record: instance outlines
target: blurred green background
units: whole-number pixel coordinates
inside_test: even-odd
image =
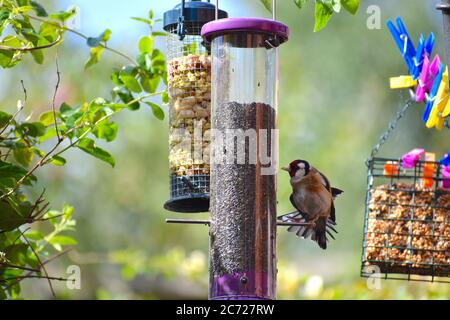
[[[449,284],[416,283],[400,281],[381,281],[381,290],[369,290],[364,279],[359,278],[366,178],[365,162],[373,146],[408,93],[388,89],[389,77],[407,73],[406,67],[385,25],[386,20],[401,16],[414,40],[422,33],[436,32],[437,50],[443,56],[441,16],[434,8],[438,0],[363,0],[356,18],[345,12],[334,16],[326,29],[313,34],[314,10],[310,2],[303,11],[297,10],[292,0],[279,1],[278,19],[291,26],[291,39],[281,49],[279,116],[281,165],[298,158],[307,159],[328,176],[334,185],[345,190],[345,195],[336,201],[339,235],[326,252],[320,250],[314,242],[297,239],[280,228],[278,242],[278,298],[283,299],[359,299],[450,298]],[[59,298],[78,299],[168,299],[181,298],[206,299],[208,289],[208,231],[206,227],[166,225],[164,221],[167,217],[181,218],[185,216],[167,212],[161,207],[168,197],[168,123],[156,120],[148,109],[133,113],[123,113],[117,119],[120,128],[118,140],[107,147],[118,161],[115,169],[79,152],[68,154],[69,164],[63,168],[44,168],[39,174],[53,208],[57,208],[66,203],[73,204],[78,225],[75,237],[79,243],[76,250],[50,266],[52,273],[63,275],[68,265],[80,265],[82,274],[81,290],[69,290],[62,284],[55,284]],[[151,7],[158,18],[179,2],[174,0],[158,1],[154,0],[112,1],[65,0],[41,2],[55,9],[66,9],[71,3],[80,7],[80,31],[94,37],[108,27],[114,32],[110,45],[134,56],[139,52],[134,45],[147,31],[145,26],[128,18],[135,16],[145,16]],[[89,54],[85,43],[69,33],[58,53],[62,77],[62,88],[58,95],[58,102],[66,101],[71,105],[107,94],[111,88],[109,77],[111,69],[124,63],[121,59],[106,52],[100,64],[85,72],[82,67]],[[12,110],[21,94],[20,79],[24,80],[29,93],[28,114],[37,115],[49,109],[56,79],[52,56],[56,51],[49,51],[46,64],[38,66],[28,58],[26,62],[10,70],[0,70],[0,96],[2,108]],[[424,147],[440,156],[449,151],[449,133],[426,129],[420,119],[424,106],[414,106],[379,155],[397,157],[416,147]],[[221,0],[221,6],[233,16],[271,16],[257,0],[235,1]],[[24,296],[28,298],[51,298],[50,293],[44,281],[29,280],[24,285]],[[279,179],[279,214],[291,211],[288,175],[280,174]],[[381,29],[369,30],[367,24],[369,5],[379,6],[381,17]],[[162,39],[156,46],[166,48]],[[191,217],[206,218],[206,214]]]

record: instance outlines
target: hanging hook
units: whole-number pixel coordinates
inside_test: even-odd
[[[276,0],[272,0],[272,12],[273,20],[276,20],[276,16],[277,14],[276,9],[277,11],[277,5]]]
[[[219,18],[219,0],[216,0],[215,13],[215,19],[218,20]]]
[[[182,0],[181,5],[182,3],[181,13],[178,24],[177,29],[177,35],[179,36],[179,40],[182,41],[185,37],[186,32],[185,27],[185,23],[184,25],[185,19],[185,0]]]

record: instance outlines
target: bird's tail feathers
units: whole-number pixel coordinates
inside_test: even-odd
[[[312,240],[317,242],[320,247],[325,250],[327,249],[327,236],[326,238],[327,232],[327,219],[321,217],[316,221],[314,229],[314,233],[312,237]]]
[[[302,214],[297,211],[296,211],[289,213],[278,217],[277,219],[284,222],[293,222],[294,219],[302,218]]]
[[[290,226],[287,230],[288,232],[295,233],[298,237],[306,239],[310,236],[313,230],[312,230],[311,226],[307,225],[303,226]],[[302,224],[302,223],[306,224],[307,222],[303,215],[297,211],[289,214],[288,214],[278,217],[278,219],[284,222],[290,222]]]
[[[327,247],[328,237],[335,239],[333,232],[338,233],[335,227],[336,223],[332,220],[324,217],[317,220],[314,225],[294,226],[290,226],[287,230],[292,233],[294,233],[299,237],[303,239],[307,239],[311,237],[311,240],[317,242],[321,248],[325,250]],[[307,223],[309,222],[297,211],[292,213],[281,216],[278,219],[284,222]]]
[[[327,243],[329,240],[329,238],[335,240],[334,233],[338,234],[337,233],[339,232],[335,229],[336,224],[333,220],[329,219],[322,217],[324,218],[319,218],[316,222],[314,229],[314,233],[312,237],[312,240],[317,242],[322,249],[326,250],[327,248]]]

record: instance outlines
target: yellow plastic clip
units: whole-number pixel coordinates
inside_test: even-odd
[[[412,80],[414,79],[410,76],[400,76],[398,77],[394,77],[390,78],[390,88],[392,89],[396,89],[409,88],[413,87],[417,85],[417,80]]]
[[[443,114],[444,110],[449,103],[449,97],[450,99],[449,90],[449,80],[448,67],[446,67],[445,71],[442,78],[437,94],[435,98],[434,104],[427,122],[426,125],[429,129],[435,127],[439,130],[442,130],[444,123],[444,119]]]
[[[450,116],[450,98],[448,102],[447,103],[447,104],[442,112],[442,118],[446,118],[446,117]]]

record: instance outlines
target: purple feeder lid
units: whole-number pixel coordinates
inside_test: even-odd
[[[272,34],[279,40],[279,44],[287,41],[289,37],[289,29],[287,25],[275,20],[262,18],[227,18],[225,19],[221,19],[210,22],[204,25],[200,33],[207,42],[211,42],[214,37],[231,32],[249,32],[253,31]]]

